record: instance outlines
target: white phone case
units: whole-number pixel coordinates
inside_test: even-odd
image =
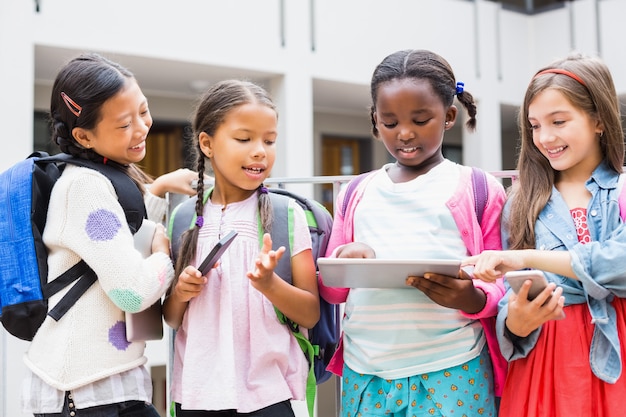
[[[516,294],[519,293],[520,288],[526,280],[531,280],[532,284],[528,294],[528,299],[531,300],[538,296],[548,284],[548,282],[543,272],[539,270],[522,270],[518,271],[513,271],[506,273],[504,277]]]

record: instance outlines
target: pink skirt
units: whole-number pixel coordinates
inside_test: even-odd
[[[617,323],[622,363],[622,375],[615,384],[609,384],[597,378],[590,369],[589,354],[594,328],[588,308],[586,304],[579,304],[565,307],[566,318],[558,321],[551,321],[544,324],[536,346],[526,358],[515,360],[510,363],[500,407],[499,417],[560,416],[616,417],[626,416],[626,362],[626,300],[617,298],[612,303],[616,311]]]

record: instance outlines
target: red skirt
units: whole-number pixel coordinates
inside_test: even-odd
[[[594,329],[587,304],[579,304],[565,307],[566,319],[544,323],[537,344],[526,358],[515,360],[510,363],[500,407],[499,417],[579,416],[592,417],[624,417],[626,413],[626,338],[626,300],[617,298],[612,303],[616,311],[618,333],[620,342],[622,365],[622,375],[615,384],[609,384],[597,378],[591,371],[589,360],[590,347]]]

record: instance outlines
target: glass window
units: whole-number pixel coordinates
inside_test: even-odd
[[[570,0],[489,0],[502,4],[504,8],[515,11],[531,14],[538,13],[560,7],[563,7],[566,1],[572,1]]]

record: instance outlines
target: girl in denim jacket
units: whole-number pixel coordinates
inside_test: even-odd
[[[500,252],[487,251],[465,261],[475,265],[474,276],[490,282],[508,271],[529,268],[543,270],[551,283],[533,302],[527,299],[530,282],[526,282],[517,295],[510,290],[500,303],[497,324],[498,337],[503,353],[510,363],[501,406],[501,416],[624,416],[622,402],[626,395],[626,378],[621,376],[625,354],[621,340],[626,334],[626,231],[620,216],[618,182],[624,161],[624,138],[621,125],[619,103],[611,75],[605,64],[596,58],[573,55],[538,71],[528,86],[520,116],[521,150],[518,164],[519,179],[513,186],[504,211],[502,244],[512,250]]]
[[[374,136],[382,141],[390,154],[396,160],[371,173],[356,187],[344,216],[338,209],[335,216],[327,256],[350,258],[414,259],[419,258],[459,259],[486,249],[500,249],[500,215],[505,196],[503,187],[494,177],[487,175],[488,198],[481,225],[476,218],[470,168],[446,160],[442,153],[443,135],[457,122],[457,108],[453,103],[455,96],[469,113],[468,126],[474,128],[476,108],[472,97],[456,79],[448,63],[436,53],[420,50],[407,50],[390,54],[374,71],[371,86],[372,100],[371,117]],[[330,302],[346,302],[342,346],[333,359],[329,369],[342,376],[342,416],[496,415],[491,353],[498,359],[494,320],[498,302],[505,290],[501,282],[490,283],[426,273],[424,277],[408,277],[406,289],[342,289],[326,287],[320,281],[320,295]],[[343,191],[338,197],[336,207],[342,207]]]

